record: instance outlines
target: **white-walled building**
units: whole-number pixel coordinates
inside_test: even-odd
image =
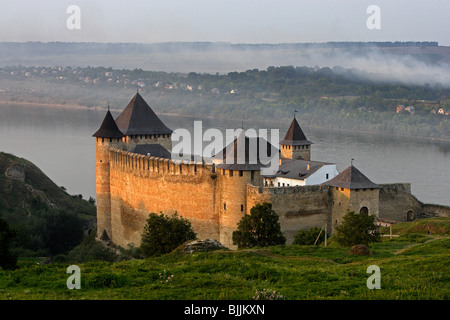
[[[270,187],[271,186],[276,187],[299,186],[320,185],[332,179],[338,175],[336,164],[314,161],[309,161],[301,159],[283,159],[276,174],[269,176],[264,176],[264,186]]]

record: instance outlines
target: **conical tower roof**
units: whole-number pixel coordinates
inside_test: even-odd
[[[296,119],[295,115],[288,130],[285,137],[280,143],[280,144],[285,145],[311,145],[312,143],[311,141],[307,140],[307,139]]]
[[[261,137],[250,137],[246,136],[244,131],[242,130],[240,134],[228,145],[221,151],[214,156],[214,158],[222,160],[222,163],[218,164],[217,167],[222,169],[247,171],[250,170],[258,170],[265,167],[271,158],[272,158],[280,151],[275,146],[265,139]],[[265,145],[266,145],[266,150],[261,150],[266,153],[264,155],[268,159],[261,159],[260,154],[260,147]]]
[[[349,189],[360,189],[375,188],[379,188],[379,186],[371,181],[362,173],[355,167],[351,165],[335,177],[329,181],[323,184],[335,187],[339,187]]]
[[[124,135],[119,129],[114,120],[110,111],[108,110],[104,119],[101,126],[97,132],[93,134],[94,137],[109,138],[122,138]]]
[[[139,93],[135,95],[120,115],[116,118],[116,122],[119,129],[126,135],[160,134],[171,134],[173,131],[164,124],[145,101]]]

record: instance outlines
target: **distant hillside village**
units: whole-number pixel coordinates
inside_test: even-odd
[[[450,88],[438,83],[426,83],[422,85],[409,85],[368,80],[368,74],[354,69],[319,67],[270,66],[265,70],[256,69],[222,74],[194,73],[172,73],[141,70],[119,70],[102,67],[67,67],[12,66],[0,68],[0,101],[16,103],[36,103],[71,106],[75,105],[91,108],[105,108],[109,101],[116,101],[120,104],[126,103],[131,91],[145,93],[155,110],[161,113],[229,119],[252,119],[256,121],[288,121],[295,110],[301,110],[305,126],[383,133],[428,138],[450,139]]]
[[[284,73],[288,79],[292,78],[292,70],[304,76],[316,72],[320,78],[327,76],[333,78],[333,73],[330,68],[310,68],[302,67],[298,68],[288,67],[282,67],[278,68],[270,67],[266,70],[249,70],[243,73],[233,72],[223,75],[198,74],[193,72],[187,74],[145,71],[141,69],[127,70],[115,70],[111,68],[97,67],[79,67],[75,68],[59,66],[51,67],[37,67],[11,66],[0,69],[0,79],[16,80],[39,79],[61,84],[74,84],[86,87],[133,89],[138,88],[142,93],[156,92],[181,92],[196,93],[200,95],[237,95],[244,94],[248,96],[249,86],[242,82],[251,81],[251,76],[255,76],[255,73],[269,73],[278,74],[273,78],[279,78]],[[439,100],[422,99],[418,97],[417,101],[428,108],[427,113],[445,115],[449,115],[450,107],[441,106]],[[267,88],[258,88],[254,86],[250,90],[267,100],[275,99],[281,95],[277,93],[279,86],[271,86]],[[413,106],[396,105],[396,113],[407,112],[413,114],[417,111]],[[320,96],[321,99],[333,99],[341,95]],[[0,94],[10,91],[5,87],[0,87]],[[358,111],[372,110],[366,107],[360,107]],[[439,92],[437,96],[446,98]],[[342,72],[341,67],[334,71]],[[430,86],[426,85],[427,91],[430,91]],[[413,97],[403,97],[408,100]],[[443,89],[438,85],[436,89]],[[322,86],[325,91],[328,87]]]
[[[413,106],[409,106],[399,105],[396,108],[396,113],[404,113],[415,114],[415,109]],[[450,116],[450,109],[446,109],[442,107],[438,108],[433,108],[430,112],[431,114],[435,114],[440,115]],[[425,101],[421,101],[424,103],[425,103]]]

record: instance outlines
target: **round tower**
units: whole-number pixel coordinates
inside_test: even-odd
[[[122,149],[122,139],[124,135],[118,128],[108,108],[108,111],[99,130],[93,135],[96,139],[96,184],[97,218],[97,238],[104,240],[112,240],[111,217],[111,205],[110,182],[110,166],[109,151],[111,147],[115,148]]]
[[[229,248],[236,248],[232,240],[232,234],[236,229],[242,217],[252,209],[247,207],[247,185],[250,184],[258,186],[262,186],[262,178],[259,170],[265,165],[261,163],[259,156],[259,147],[260,143],[267,143],[269,148],[272,146],[265,140],[260,138],[248,138],[243,131],[238,137],[218,154],[215,157],[218,162],[216,166],[219,185],[219,192],[218,205],[220,232],[219,241],[225,246]],[[257,146],[257,150],[252,150],[251,145]],[[268,149],[273,153],[273,149]]]

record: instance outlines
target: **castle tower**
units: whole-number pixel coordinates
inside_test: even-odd
[[[259,148],[262,143],[266,143],[269,156],[280,151],[263,138],[251,137],[246,137],[243,130],[240,135],[220,152],[214,156],[217,170],[218,183],[220,194],[217,202],[219,215],[220,236],[219,241],[228,248],[235,248],[232,242],[232,234],[237,228],[237,226],[243,216],[249,212],[251,208],[247,208],[247,184],[251,184],[257,186],[262,186],[263,181],[260,170],[267,165],[262,163],[259,156]],[[252,149],[256,145],[256,150]]]
[[[173,131],[166,126],[158,117],[138,92],[123,111],[116,119],[117,128],[125,135],[124,139],[126,151],[134,151],[136,145],[149,144],[160,144],[167,150],[170,152],[172,148],[171,135]]]
[[[108,110],[101,126],[97,132],[92,135],[96,138],[96,186],[97,208],[97,238],[104,240],[110,240],[112,235],[111,228],[111,207],[110,184],[110,168],[109,149],[112,147],[122,149],[122,139],[124,135],[118,128],[108,108]]]
[[[294,159],[300,157],[306,160],[311,161],[311,144],[313,143],[307,140],[294,115],[294,117],[284,139],[280,143],[281,159]]]
[[[356,212],[357,214],[362,212],[374,215],[377,217],[379,216],[379,186],[371,181],[355,167],[351,165],[334,178],[324,184],[324,185],[328,185],[331,190],[333,202],[331,213],[331,221],[330,221],[333,233],[337,225],[341,222],[343,217],[347,212],[347,210]]]

